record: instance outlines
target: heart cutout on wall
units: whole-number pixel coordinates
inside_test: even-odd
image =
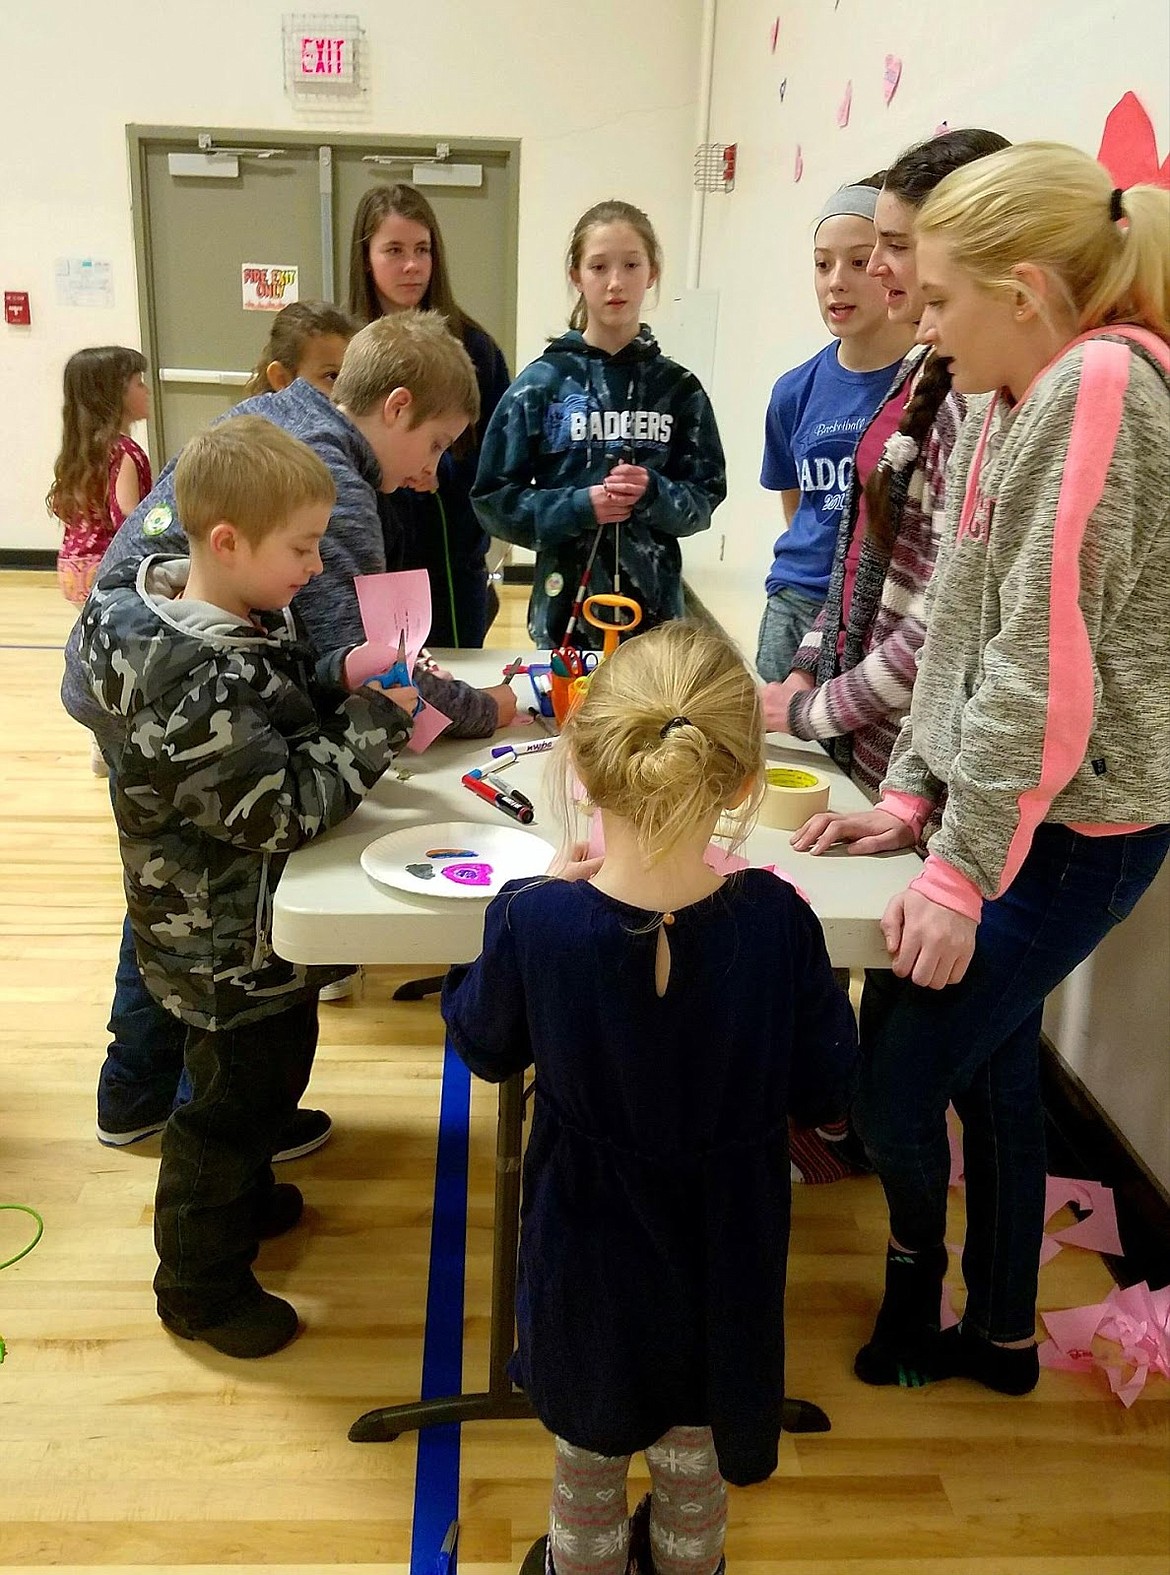
[[[894,55],[888,53],[885,59],[885,67],[883,77],[883,98],[888,107],[897,91],[902,71],[902,60]]]

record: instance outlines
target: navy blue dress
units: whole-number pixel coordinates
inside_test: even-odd
[[[497,1082],[536,1062],[535,1114],[525,1160],[518,1294],[518,1351],[512,1369],[545,1427],[576,1446],[614,1457],[644,1450],[674,1426],[711,1426],[723,1477],[740,1486],[763,1480],[776,1469],[784,1384],[783,1304],[791,1202],[787,1117],[809,1126],[845,1113],[858,1054],[852,1011],[832,975],[819,921],[792,888],[769,873],[748,869],[699,902],[678,910],[667,933],[672,963],[664,997],[654,987],[659,915],[623,905],[584,882],[510,882],[488,907],[482,957],[447,974],[442,1009],[452,1044],[475,1074]]]

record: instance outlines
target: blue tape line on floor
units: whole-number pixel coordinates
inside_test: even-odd
[[[439,1123],[421,1386],[421,1399],[460,1394],[462,1379],[463,1327],[470,1101],[470,1073],[448,1044],[445,1048]],[[458,1519],[460,1451],[460,1427],[455,1424],[423,1429],[419,1434],[410,1567],[411,1575],[434,1575],[437,1557],[451,1522]]]

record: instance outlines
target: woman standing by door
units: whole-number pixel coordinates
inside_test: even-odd
[[[450,284],[441,232],[432,206],[420,192],[407,184],[378,185],[367,190],[357,206],[352,233],[348,310],[364,323],[400,310],[433,308],[443,313],[454,335],[462,341],[475,367],[480,395],[480,419],[444,458],[431,494],[405,489],[379,497],[389,568],[426,568],[430,580],[432,607],[431,645],[480,648],[496,609],[494,593],[490,597],[485,555],[489,540],[473,512],[469,496],[478,465],[480,436],[511,379],[503,353],[488,333],[457,304]]]

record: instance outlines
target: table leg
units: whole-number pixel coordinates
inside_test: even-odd
[[[488,1390],[482,1393],[443,1397],[374,1409],[360,1416],[351,1426],[347,1437],[354,1442],[390,1442],[402,1432],[454,1422],[531,1417],[533,1413],[527,1397],[513,1385],[506,1368],[514,1346],[516,1281],[523,1136],[523,1075],[516,1075],[500,1085],[498,1103]]]

